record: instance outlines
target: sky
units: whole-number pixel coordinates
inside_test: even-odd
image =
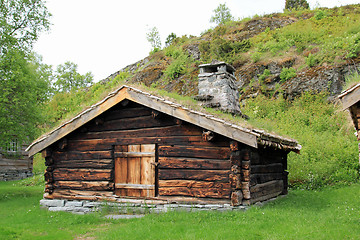
[[[52,24],[50,32],[42,33],[34,46],[34,51],[43,57],[43,62],[54,67],[67,61],[75,62],[78,66],[78,72],[82,74],[89,72],[93,73],[95,82],[102,80],[117,71],[148,56],[152,46],[146,39],[146,34],[150,28],[155,27],[159,30],[163,46],[167,36],[173,32],[179,37],[186,35],[200,36],[201,33],[214,26],[210,21],[214,9],[224,2],[236,19],[284,11],[285,0],[183,0],[179,1],[161,0],[133,0],[129,1],[113,0],[47,0],[46,6],[52,15],[50,20]],[[319,7],[330,7],[360,3],[360,0],[307,0],[311,8]]]

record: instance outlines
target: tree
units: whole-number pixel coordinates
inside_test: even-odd
[[[44,1],[38,0],[0,0],[0,51],[1,55],[10,48],[16,48],[29,52],[32,48],[33,43],[38,39],[40,33],[49,29],[50,24],[49,19],[51,15],[46,8]]]
[[[230,10],[226,5],[226,3],[222,4],[220,4],[214,11],[213,9],[214,14],[215,15],[211,17],[210,22],[212,23],[221,24],[225,24],[225,23],[233,20],[233,16],[231,15]]]
[[[84,75],[81,75],[81,74],[77,72],[77,64],[67,61],[69,62],[66,62],[62,65],[58,65],[54,75],[55,81],[54,85],[56,90],[60,91],[61,92],[69,92],[75,90],[77,90],[81,88],[88,87],[92,84],[93,80],[93,76],[92,73],[88,72]]]
[[[147,41],[151,44],[152,48],[152,52],[155,52],[160,50],[161,48],[161,41],[159,32],[157,28],[155,27],[154,27],[150,29],[148,33],[146,33],[146,35]]]
[[[171,45],[172,43],[177,37],[175,33],[171,33],[171,35],[170,33],[166,39],[165,44],[166,47]]]
[[[42,122],[43,118],[41,108],[41,104],[47,100],[49,91],[50,82],[48,72],[48,66],[42,64],[38,59],[33,56],[26,58],[24,52],[14,49],[10,49],[7,53],[0,58],[0,148],[4,149],[7,143],[13,139],[17,139],[19,143],[27,142],[33,138],[38,134],[37,125]]]
[[[307,1],[305,0],[286,0],[285,4],[285,8],[286,10],[290,10],[290,11],[294,9],[296,10],[301,9],[310,9],[310,7]]]
[[[33,55],[31,52],[33,44],[38,38],[40,33],[49,29],[50,24],[49,20],[50,14],[47,10],[44,1],[38,0],[0,0],[0,148],[4,149],[7,143],[15,138],[20,142],[28,141],[37,135],[37,125],[42,121],[40,105],[47,99],[49,88],[49,82],[48,67],[41,63],[41,59]]]

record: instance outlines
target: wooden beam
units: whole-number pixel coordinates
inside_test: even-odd
[[[183,108],[179,105],[175,104],[165,104],[161,102],[156,98],[151,98],[146,95],[133,90],[129,88],[128,92],[129,99],[140,104],[164,113],[180,119],[206,129],[241,142],[250,146],[256,148],[258,147],[257,142],[257,138],[256,134],[252,133],[248,130],[239,128],[235,128],[230,124],[225,124],[225,121],[220,120],[208,115],[188,110]]]
[[[53,131],[48,134],[47,136],[36,141],[28,147],[27,151],[29,152],[29,156],[33,156],[33,155],[49,146],[58,140],[64,137],[73,131],[79,128],[85,124],[98,116],[118,103],[125,99],[128,99],[127,89],[126,87],[122,87],[115,92],[96,104],[91,107],[91,108],[84,111],[68,122],[62,125]]]
[[[340,99],[342,103],[343,109],[344,110],[355,104],[359,101],[360,101],[360,85],[357,85],[352,91],[345,94],[339,96]]]
[[[178,169],[203,169],[226,170],[230,169],[230,161],[226,160],[203,159],[193,158],[171,157],[159,157],[159,167],[161,168]]]
[[[47,148],[42,151],[42,156],[43,158],[50,157],[52,152],[50,148]]]

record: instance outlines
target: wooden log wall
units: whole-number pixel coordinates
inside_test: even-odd
[[[156,184],[158,197],[192,197],[230,199],[231,191],[229,176],[231,167],[229,142],[227,138],[207,132],[205,138],[203,129],[186,123],[167,115],[155,112],[150,109],[132,102],[128,102],[123,104],[119,104],[70,134],[66,138],[55,143],[43,152],[48,167],[45,175],[46,183],[46,198],[55,198],[86,199],[92,200],[114,195],[114,161],[113,150],[115,145],[146,144],[157,144],[157,151]]]
[[[261,148],[255,151],[251,151],[249,156],[251,164],[248,168],[249,168],[248,189],[245,190],[249,192],[249,197],[247,203],[251,204],[255,202],[262,201],[275,197],[281,194],[287,194],[288,180],[287,182],[288,177],[287,166],[287,152],[270,148],[262,149]]]
[[[25,151],[27,147],[27,145],[23,144],[19,152],[15,154],[9,153],[11,154],[5,154],[0,151],[0,181],[4,180],[4,181],[21,179],[24,172],[28,176],[32,175],[33,165],[33,159],[31,156],[30,159]]]

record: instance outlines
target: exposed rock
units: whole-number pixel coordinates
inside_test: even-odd
[[[153,82],[155,82],[160,79],[163,74],[163,72],[166,68],[166,66],[164,63],[160,62],[151,62],[145,66],[144,67],[142,70],[137,72],[132,79],[133,82],[141,82],[145,84],[146,86],[150,86]]]
[[[273,78],[279,77],[280,74],[283,68],[288,68],[292,67],[295,63],[296,59],[294,58],[287,57],[287,58],[281,60],[269,62],[267,63],[255,63],[249,64],[237,69],[236,74],[236,75],[238,82],[238,87],[243,87],[249,84],[252,79],[258,80],[258,76],[264,73],[264,72],[267,68],[273,76]]]
[[[189,56],[193,58],[195,60],[200,60],[200,56],[201,54],[199,48],[199,44],[197,43],[195,44],[193,44],[185,46],[184,49],[188,52]]]
[[[343,86],[345,82],[345,77],[350,74],[360,69],[360,63],[347,65],[323,67],[325,66],[314,67],[306,71],[302,72],[295,77],[289,80],[283,84],[282,88],[285,92],[285,96],[289,99],[293,99],[298,96],[303,92],[310,91],[320,92],[325,91],[329,92],[330,96],[335,96],[341,93]]]

